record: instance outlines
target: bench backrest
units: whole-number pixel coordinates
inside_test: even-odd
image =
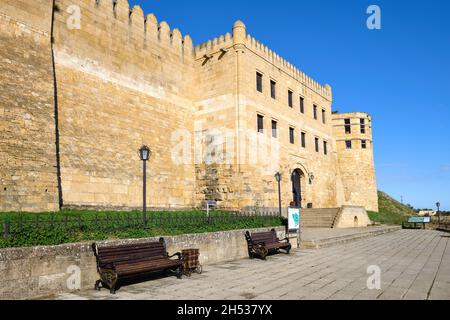
[[[248,235],[249,239],[246,239],[251,241],[254,243],[263,243],[268,244],[280,242],[279,241],[275,230],[268,232],[252,233],[251,235],[248,231],[247,237]]]
[[[159,242],[135,244],[115,246],[103,247],[99,247],[95,244],[92,246],[98,262],[101,263],[117,263],[129,261],[136,261],[148,259],[167,258],[167,253],[165,243],[163,238]]]

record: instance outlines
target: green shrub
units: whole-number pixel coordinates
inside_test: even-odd
[[[204,211],[160,212],[152,212],[147,214],[147,223],[144,227],[142,212],[106,212],[84,211],[63,211],[58,213],[41,213],[37,214],[23,213],[8,213],[0,215],[0,224],[2,231],[0,238],[0,248],[11,247],[22,247],[42,245],[57,245],[76,242],[155,237],[162,236],[172,236],[185,234],[224,231],[231,230],[281,226],[285,224],[285,219],[274,216],[245,216],[227,212],[212,212],[209,219]],[[9,226],[9,236],[5,239],[4,232],[6,222]]]

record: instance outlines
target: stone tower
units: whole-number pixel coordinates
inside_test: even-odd
[[[372,120],[370,115],[366,113],[359,112],[355,113],[351,113],[333,114],[333,134],[336,140],[338,163],[338,167],[344,191],[343,205],[347,205],[364,206],[367,210],[378,212],[378,201],[375,172],[373,147],[372,128]]]

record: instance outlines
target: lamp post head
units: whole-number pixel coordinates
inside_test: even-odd
[[[439,211],[441,205],[440,202],[437,202],[436,205]]]
[[[143,161],[147,161],[149,160],[152,153],[149,147],[145,145],[141,147],[139,151],[140,159]]]
[[[277,172],[275,175],[276,180],[277,182],[281,182],[282,178],[282,177],[281,173]]]

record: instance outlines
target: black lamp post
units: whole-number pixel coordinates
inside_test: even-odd
[[[440,228],[441,221],[440,210],[440,206],[441,206],[440,202],[438,202],[436,203],[438,218],[438,222]]]
[[[276,180],[278,184],[278,191],[279,209],[279,215],[282,216],[282,211],[281,194],[281,185],[282,177],[281,173],[277,172],[275,175]]]
[[[146,211],[147,211],[146,204],[146,173],[147,161],[149,161],[151,155],[151,151],[150,148],[144,145],[140,148],[139,153],[140,158],[143,163],[143,221],[145,226],[147,224],[147,220]]]

